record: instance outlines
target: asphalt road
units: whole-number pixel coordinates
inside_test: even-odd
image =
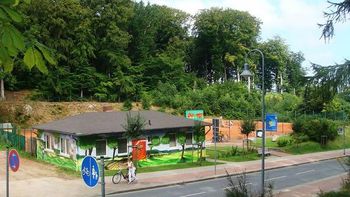
[[[339,164],[337,160],[328,160],[322,161],[300,165],[265,171],[265,178],[266,184],[271,183],[273,186],[274,190],[278,190],[319,180],[344,173],[344,168]],[[227,178],[218,178],[209,180],[190,183],[179,185],[170,186],[125,193],[108,195],[108,196],[121,197],[198,197],[202,197],[225,196],[225,190],[229,185]],[[251,173],[246,175],[246,184],[252,191],[256,191],[260,188],[261,173]],[[233,181],[237,184],[237,177],[232,176]]]

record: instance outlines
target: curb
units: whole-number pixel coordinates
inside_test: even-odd
[[[173,186],[177,185],[181,185],[189,183],[198,182],[203,181],[216,179],[223,178],[227,176],[227,174],[222,174],[220,175],[216,175],[207,177],[199,178],[195,180],[182,181],[171,183],[157,185],[146,187],[135,188],[127,190],[123,190],[109,193],[106,193],[106,195],[120,194],[125,193],[138,191],[143,190],[148,190],[157,188]],[[348,153],[347,155],[343,155],[330,158],[316,160],[314,161],[300,162],[302,163],[293,164],[289,165],[272,167],[264,170],[267,171],[281,168],[295,166],[311,163],[322,161],[324,161],[341,158],[350,156]],[[246,174],[251,173],[260,172],[260,170],[253,170],[249,171],[245,171]],[[235,173],[229,174],[231,176],[240,174],[240,172]]]

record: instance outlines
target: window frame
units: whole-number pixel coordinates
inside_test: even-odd
[[[105,156],[107,153],[107,140],[105,139],[99,139],[97,140],[96,140],[95,144],[96,152],[96,156]],[[97,150],[99,149],[97,148],[102,148],[99,146],[97,146],[98,141],[99,142],[103,142],[103,140],[105,144],[104,149],[104,154],[97,154],[101,152]]]
[[[168,133],[169,139],[169,147],[176,147],[177,145],[176,133]],[[175,144],[172,144],[171,138],[172,134],[174,137],[174,142],[173,143]]]

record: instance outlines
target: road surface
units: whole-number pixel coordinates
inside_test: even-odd
[[[337,160],[333,159],[294,166],[265,171],[265,181],[273,185],[274,190],[280,190],[291,187],[301,185],[315,181],[321,180],[326,178],[343,174],[345,171],[343,167]],[[197,197],[225,196],[225,190],[228,186],[228,182],[227,178],[218,178],[209,180],[190,183],[179,185],[170,186],[125,193],[117,194],[109,194],[106,196],[121,197]],[[250,173],[246,175],[247,179],[246,185],[254,191],[258,190],[260,186],[261,175],[258,171],[257,173]],[[232,179],[237,183],[236,178],[232,175]]]

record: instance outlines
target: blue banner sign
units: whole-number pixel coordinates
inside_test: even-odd
[[[277,124],[278,126],[277,116],[274,114],[266,114],[266,120],[265,118],[266,122],[265,125],[266,131],[277,131]]]

